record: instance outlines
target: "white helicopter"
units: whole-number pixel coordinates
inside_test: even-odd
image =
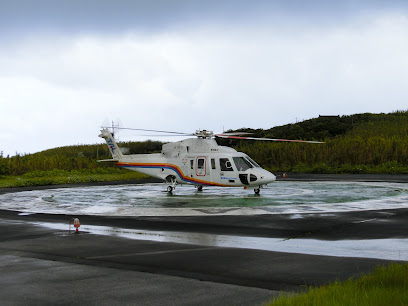
[[[263,138],[245,137],[239,136],[250,133],[231,133],[215,134],[211,131],[199,130],[192,134],[162,131],[126,128],[118,128],[131,130],[169,133],[197,137],[163,144],[161,153],[124,155],[121,151],[114,138],[114,125],[111,132],[108,127],[103,127],[99,136],[106,141],[113,159],[100,161],[113,161],[119,167],[143,173],[167,182],[167,192],[171,194],[178,184],[190,184],[195,185],[198,191],[202,191],[203,186],[238,187],[253,188],[255,194],[259,194],[261,188],[276,180],[276,176],[268,171],[262,168],[246,154],[239,152],[232,148],[218,145],[214,138],[216,137],[225,138],[255,140],[280,141],[311,143],[322,143],[315,141],[309,141]]]

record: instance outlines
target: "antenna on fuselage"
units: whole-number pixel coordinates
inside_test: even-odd
[[[112,128],[111,126],[112,130],[112,136],[115,136],[115,129],[119,128],[119,124],[115,125],[113,119],[112,122]]]

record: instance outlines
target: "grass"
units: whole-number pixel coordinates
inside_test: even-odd
[[[408,264],[392,264],[388,266],[378,266],[373,273],[361,277],[356,279],[352,278],[343,282],[337,281],[330,285],[314,288],[310,288],[308,292],[301,294],[289,296],[284,295],[276,298],[267,304],[268,306],[277,305],[408,305]]]
[[[49,185],[72,184],[91,182],[117,181],[122,180],[132,180],[149,178],[148,176],[143,174],[132,171],[128,171],[115,168],[101,168],[90,170],[92,169],[69,171],[63,170],[41,171],[35,171],[24,174],[20,176],[4,176],[0,177],[0,188],[15,187],[45,186]]]

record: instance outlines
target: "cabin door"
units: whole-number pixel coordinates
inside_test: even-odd
[[[206,163],[207,158],[205,157],[197,157],[196,160],[196,176],[205,176],[207,171],[206,167],[207,161]]]

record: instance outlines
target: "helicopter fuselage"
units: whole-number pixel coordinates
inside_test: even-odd
[[[255,189],[263,186],[276,180],[275,175],[262,168],[246,154],[239,152],[232,148],[223,146],[219,146],[215,140],[211,138],[191,138],[176,142],[168,143],[163,145],[161,153],[145,154],[123,155],[120,151],[113,137],[108,130],[103,130],[100,136],[106,140],[109,148],[116,162],[117,166],[149,175],[163,180],[171,184],[192,184],[198,186],[247,187],[251,187]]]

